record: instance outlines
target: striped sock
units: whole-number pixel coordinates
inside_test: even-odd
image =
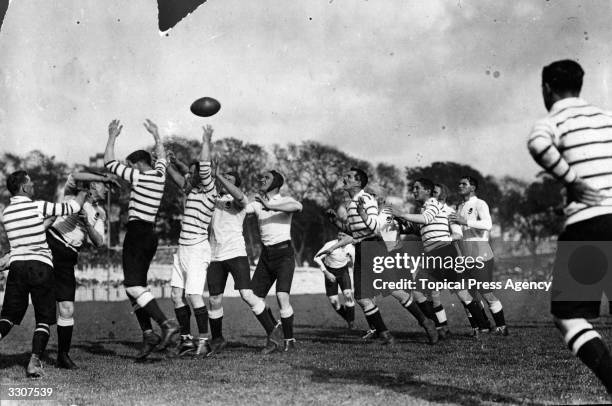
[[[503,309],[502,303],[499,301],[489,302],[489,308],[491,312],[493,318],[497,327],[505,326],[506,324]]]
[[[591,369],[604,385],[608,393],[612,393],[612,358],[609,350],[606,345],[602,340],[598,332],[594,330],[591,324],[582,319],[575,324],[565,335],[564,340],[567,344],[570,351],[580,359],[585,365]]]
[[[370,309],[366,310],[364,308],[364,312],[370,326],[380,334],[386,331],[388,331],[378,307],[375,306]]]
[[[436,317],[435,318],[436,328],[441,328],[448,325],[447,317],[446,314],[445,310],[441,304],[433,308]]]
[[[7,319],[0,319],[0,339],[8,335],[14,324],[12,322]]]
[[[420,308],[410,296],[408,300],[400,304],[407,309],[409,313],[413,315],[421,326],[426,319],[425,315]]]
[[[436,318],[433,306],[433,302],[429,300],[425,300],[425,301],[417,303],[419,307],[425,316],[430,319],[436,322]]]

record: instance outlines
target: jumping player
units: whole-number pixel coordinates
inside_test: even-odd
[[[145,128],[154,137],[157,160],[153,168],[151,153],[139,149],[126,157],[127,166],[115,160],[115,142],[122,129],[119,120],[113,120],[109,125],[108,131],[109,135],[104,156],[106,168],[131,184],[131,189],[128,211],[128,224],[123,246],[123,261],[124,285],[143,333],[143,346],[137,358],[141,359],[149,355],[155,347],[164,348],[176,339],[179,332],[178,323],[172,319],[168,319],[159,307],[153,295],[147,287],[147,275],[150,264],[156,252],[158,241],[155,231],[155,221],[164,191],[167,165],[165,151],[156,125],[148,119],[144,124]],[[161,337],[154,333],[151,322],[151,317],[160,325],[162,332]]]

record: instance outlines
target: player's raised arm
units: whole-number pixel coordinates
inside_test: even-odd
[[[248,203],[248,200],[245,195],[240,188],[236,186],[221,173],[219,163],[215,161],[215,178],[227,191],[234,199],[234,204],[241,208],[245,207]]]
[[[205,192],[211,192],[214,188],[214,182],[212,178],[212,169],[211,165],[212,153],[212,145],[211,141],[214,130],[210,125],[203,126],[202,144],[202,148],[199,159],[199,170],[200,182]]]
[[[186,183],[186,179],[185,174],[189,173],[189,168],[183,163],[178,159],[172,151],[168,151],[167,156],[169,163],[167,168],[167,172],[171,180],[182,190],[184,189]]]
[[[255,200],[261,204],[266,210],[281,211],[279,212],[291,213],[300,212],[303,207],[301,203],[289,196],[285,196],[273,202],[260,195],[256,195]]]
[[[122,130],[123,126],[121,125],[119,120],[115,119],[109,123],[108,130],[108,136],[107,143],[104,156],[105,163],[107,163],[115,160],[115,142]]]
[[[166,161],[166,152],[160,137],[157,125],[147,118],[143,124],[146,130],[153,136],[155,144],[154,149],[157,159],[157,160],[161,160]]]

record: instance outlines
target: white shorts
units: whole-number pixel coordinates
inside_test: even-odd
[[[203,294],[206,280],[207,270],[211,260],[211,249],[208,239],[202,242],[194,245],[179,245],[178,252],[174,256],[174,262],[171,280],[171,286],[185,289],[185,294]]]

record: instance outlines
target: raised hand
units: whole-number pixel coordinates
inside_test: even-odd
[[[211,139],[214,131],[211,125],[207,125],[202,127],[203,129],[203,134],[202,138],[204,142],[210,142]]]
[[[160,140],[160,138],[157,125],[155,123],[148,119],[147,118],[143,124],[145,128],[154,138],[156,142]]]
[[[117,138],[121,132],[123,127],[123,125],[121,125],[119,120],[115,119],[109,123],[108,130],[109,138]]]

